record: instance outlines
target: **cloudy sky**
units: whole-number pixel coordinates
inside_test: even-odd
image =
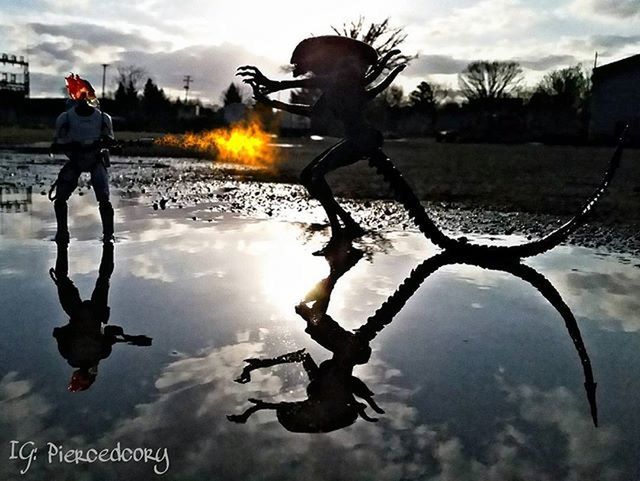
[[[312,3],[289,0],[256,1],[186,0],[138,0],[134,2],[75,0],[0,0],[0,51],[23,56],[27,50],[31,66],[33,96],[60,95],[64,73],[72,71],[85,76],[97,87],[101,85],[102,63],[109,63],[107,89],[113,89],[115,66],[134,64],[145,68],[151,77],[171,95],[182,95],[183,77],[188,74],[194,78],[191,93],[207,102],[219,102],[221,92],[232,80],[236,66],[249,63],[259,65],[269,74],[280,75],[279,67],[287,63],[295,44],[306,36],[330,33],[330,27],[363,15],[376,22],[390,16],[393,26],[405,26],[408,37],[403,51],[420,55],[398,80],[407,93],[423,78],[456,87],[457,75],[471,59],[517,59],[525,69],[527,84],[534,84],[547,71],[580,63],[590,68],[597,50],[601,65],[640,52],[640,0],[452,0],[369,0],[363,1],[325,0]]]

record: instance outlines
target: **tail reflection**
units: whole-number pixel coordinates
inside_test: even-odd
[[[151,346],[152,339],[143,335],[134,336],[125,334],[122,327],[113,325],[102,326],[108,323],[111,309],[108,305],[108,298],[110,279],[114,269],[114,246],[110,243],[104,243],[98,278],[90,300],[82,300],[79,291],[68,276],[68,244],[58,243],[56,266],[49,271],[50,276],[56,285],[61,306],[70,319],[65,326],[53,328],[53,336],[57,342],[59,352],[69,365],[76,368],[68,385],[68,390],[72,392],[84,391],[90,388],[97,376],[99,362],[110,355],[114,344],[124,342],[131,345],[142,346]]]
[[[574,315],[548,279],[534,269],[517,261],[489,260],[473,256],[443,252],[424,261],[413,270],[397,289],[363,325],[353,331],[346,331],[326,313],[332,291],[338,279],[359,261],[363,253],[345,241],[340,243],[334,243],[325,254],[330,267],[330,275],[316,285],[296,308],[296,312],[307,322],[306,331],[313,340],[333,353],[332,358],[317,365],[305,349],[270,359],[246,359],[247,364],[236,381],[242,383],[250,382],[250,371],[279,364],[298,362],[302,364],[310,379],[307,389],[307,399],[302,401],[270,403],[255,399],[248,399],[253,405],[241,414],[227,416],[231,422],[245,423],[252,414],[260,410],[275,410],[278,420],[287,430],[295,432],[329,432],[351,425],[359,416],[368,421],[378,421],[365,412],[367,406],[355,398],[363,399],[378,414],[385,413],[373,400],[373,392],[359,379],[352,374],[354,367],[368,362],[371,354],[370,343],[383,328],[388,325],[427,278],[443,266],[457,264],[465,264],[512,274],[528,283],[543,295],[562,317],[580,359],[584,375],[584,384],[594,426],[598,424],[596,390],[590,360]]]

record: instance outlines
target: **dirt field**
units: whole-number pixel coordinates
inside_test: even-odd
[[[613,151],[611,147],[548,146],[533,144],[504,145],[482,144],[439,144],[430,139],[387,140],[384,149],[412,185],[419,198],[430,201],[458,202],[473,207],[486,207],[509,212],[525,212],[569,215],[575,212],[598,184]],[[640,223],[640,149],[628,149],[623,156],[622,164],[607,195],[601,202],[594,217],[605,223]],[[314,141],[304,138],[275,139],[279,146],[279,160],[274,169],[249,171],[228,166],[221,169],[223,173],[254,180],[297,183],[300,172],[318,154],[335,143],[337,139],[330,138]],[[354,165],[339,170],[328,177],[337,195],[358,199],[379,199],[393,197],[384,182],[362,161]],[[127,146],[122,154],[132,157],[174,157],[189,156],[202,158],[203,154],[148,144]],[[44,131],[28,131],[16,129],[1,129],[0,134],[0,147],[46,140],[49,133]],[[117,135],[122,140],[155,136],[149,133],[122,132]]]
[[[425,139],[413,139],[405,141],[387,141],[385,151],[405,176],[419,197],[424,200],[461,202],[477,206],[490,206],[499,210],[559,214],[571,214],[577,210],[598,184],[612,153],[612,148],[531,145],[441,144]],[[627,150],[609,193],[603,200],[597,211],[597,218],[618,222],[640,221],[640,150]],[[354,165],[340,170],[330,176],[330,182],[338,195],[355,198],[390,198],[390,192],[364,161]],[[325,140],[320,142],[305,142],[301,147],[282,149],[284,159],[274,174],[263,174],[270,179],[296,181],[299,173],[315,155],[331,145],[331,141]]]

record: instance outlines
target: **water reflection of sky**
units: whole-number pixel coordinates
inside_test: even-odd
[[[322,244],[322,237],[294,224],[219,218],[210,223],[187,220],[194,212],[157,212],[123,201],[118,212],[122,240],[116,246],[110,295],[111,323],[123,326],[127,332],[153,336],[153,347],[114,346],[111,356],[100,363],[98,379],[89,391],[72,395],[65,390],[72,370],[58,353],[51,331],[66,322],[47,271],[55,262],[55,245],[44,240],[54,232],[48,203],[36,195],[30,213],[0,214],[0,293],[4,303],[1,316],[0,439],[5,461],[10,439],[60,442],[70,447],[125,445],[169,447],[171,459],[170,479],[403,479],[468,480],[536,479],[625,480],[639,477],[636,458],[640,443],[640,430],[634,414],[640,391],[636,373],[639,367],[638,260],[598,255],[590,250],[564,247],[527,262],[551,280],[578,319],[598,384],[599,429],[592,426],[580,362],[560,316],[531,286],[509,274],[460,265],[444,267],[428,278],[396,317],[373,341],[372,361],[354,371],[369,386],[386,412],[376,425],[358,420],[351,427],[325,435],[290,434],[277,423],[273,412],[259,412],[244,425],[230,424],[224,415],[246,409],[250,397],[276,401],[304,399],[307,377],[297,364],[256,371],[249,385],[233,383],[247,357],[275,356],[305,347],[319,361],[330,355],[304,333],[304,323],[293,309],[308,289],[328,273],[326,261],[310,254]],[[348,330],[360,326],[433,249],[416,234],[396,234],[388,237],[390,248],[383,253],[367,240],[364,247],[373,251],[372,262],[363,259],[337,282],[328,312]],[[84,298],[91,296],[101,254],[96,213],[89,196],[74,199],[69,273]],[[35,461],[26,479],[85,473],[89,479],[143,479],[152,475],[149,465],[62,466]],[[15,476],[17,465],[2,461],[0,477]]]

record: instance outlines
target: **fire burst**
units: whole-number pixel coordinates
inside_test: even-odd
[[[187,133],[183,135],[168,134],[157,140],[158,144],[180,147],[206,153],[215,152],[216,159],[221,162],[240,164],[264,168],[272,168],[276,159],[275,148],[272,144],[270,135],[262,129],[260,122],[254,119],[238,123],[230,127],[211,130],[198,133]]]

